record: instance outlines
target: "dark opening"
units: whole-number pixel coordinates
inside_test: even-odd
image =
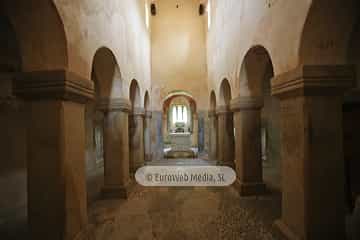
[[[205,8],[204,4],[200,4],[199,9],[199,14],[200,16],[204,14],[205,12]]]
[[[151,12],[152,16],[155,16],[157,12],[156,10],[156,6],[153,2],[151,5]]]

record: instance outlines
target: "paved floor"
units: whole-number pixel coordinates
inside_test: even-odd
[[[281,240],[275,233],[272,222],[280,216],[281,202],[280,194],[274,193],[257,197],[240,197],[232,187],[218,188],[191,187],[171,188],[146,188],[137,185],[128,200],[99,200],[98,192],[103,184],[103,168],[91,175],[88,180],[89,208],[89,221],[93,226],[89,240],[199,240],[203,239],[210,240]],[[0,226],[0,240],[21,240],[28,239],[26,216],[21,218],[16,222]],[[359,236],[360,206],[357,210],[358,214],[348,218],[348,231],[354,236]],[[186,164],[195,165],[207,165],[216,163],[200,159],[191,160],[187,159],[178,159],[167,164],[182,165]],[[153,165],[163,164],[162,162],[149,163]],[[267,176],[271,177],[275,175],[271,173]],[[278,180],[272,180],[277,184]],[[265,172],[263,177],[267,178]],[[359,238],[353,236],[354,240]]]
[[[91,207],[90,222],[95,226],[93,234],[96,240],[192,240],[218,240],[222,239],[229,240],[269,240],[276,239],[272,225],[273,221],[280,216],[280,196],[275,194],[259,197],[240,198],[237,193],[232,187],[220,188],[195,188],[191,187],[181,188],[147,188],[136,186],[133,193],[127,201],[106,200],[98,201]]]
[[[273,223],[280,215],[280,194],[270,194],[266,196],[257,197],[241,198],[232,187],[218,188],[185,187],[177,188],[147,188],[137,185],[128,200],[103,200],[97,201],[89,207],[90,222],[95,226],[91,235],[94,240],[181,240],[199,240],[204,239],[209,240],[230,239],[239,240],[260,240],[277,239],[274,234]],[[189,165],[193,166],[210,165],[216,165],[216,161],[210,161],[198,158],[199,159],[170,159],[154,161],[147,164],[153,166],[166,165],[170,166]]]
[[[198,166],[207,166],[216,165],[217,162],[215,161],[211,161],[198,158],[194,159],[181,159],[177,158],[179,159],[167,159],[148,162],[147,165],[154,166],[181,166],[185,165]]]

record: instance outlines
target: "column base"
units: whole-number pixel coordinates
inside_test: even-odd
[[[130,173],[132,177],[134,177],[137,170],[142,167],[145,166],[145,161],[144,163],[138,164],[137,164],[134,166],[130,168]]]
[[[95,226],[93,224],[89,224],[72,239],[74,240],[88,240],[93,238],[93,231]]]
[[[302,238],[301,238],[294,233],[282,220],[283,219],[279,219],[275,221],[274,224],[276,231],[281,237],[286,239],[289,240],[302,240]]]
[[[260,195],[264,195],[266,192],[266,185],[263,183],[248,183],[240,182],[240,180],[236,180],[234,186],[238,192],[240,196],[249,196]]]
[[[229,167],[235,170],[236,169],[235,164],[234,162],[219,162],[219,165]]]
[[[104,186],[102,189],[102,197],[106,199],[118,198],[121,199],[127,199],[132,191],[133,184],[131,183],[130,183],[125,186]]]
[[[151,161],[152,157],[152,154],[145,154],[145,162],[147,162]]]

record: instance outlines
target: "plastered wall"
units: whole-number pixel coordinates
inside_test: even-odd
[[[303,24],[311,1],[299,1],[295,2],[286,0],[266,1],[241,0],[243,1],[232,0],[222,1],[210,0],[211,8],[211,25],[208,33],[207,44],[207,56],[209,84],[210,91],[214,89],[218,98],[219,95],[221,80],[227,78],[230,82],[232,89],[232,96],[235,97],[239,94],[239,78],[241,66],[244,58],[247,52],[252,46],[261,45],[265,47],[269,52],[272,58],[275,73],[286,71],[297,65],[297,51]],[[290,31],[289,19],[291,19],[291,31]]]
[[[209,94],[213,89],[219,95],[221,80],[225,78],[229,79],[232,88],[233,96],[237,96],[240,88],[239,81],[240,71],[243,60],[248,50],[254,46],[261,45],[269,52],[274,68],[275,76],[293,69],[300,64],[343,64],[349,63],[346,59],[350,37],[352,33],[356,17],[357,1],[349,0],[342,1],[310,0],[295,1],[281,0],[229,0],[225,1],[209,0],[211,7],[211,25],[207,39],[207,55],[209,86]]]
[[[145,19],[145,0],[109,0],[105,1],[89,0],[54,0],[60,15],[63,20],[68,43],[69,62],[68,64],[70,69],[90,79],[93,58],[97,49],[104,46],[113,51],[119,66],[121,74],[124,80],[124,88],[128,90],[132,79],[136,79],[139,83],[141,90],[141,96],[144,97],[145,91],[150,89],[151,84],[150,71],[150,34],[146,26]],[[125,91],[125,97],[128,97],[128,91]]]
[[[175,90],[181,90],[190,93],[194,98],[199,109],[206,109],[208,105],[208,99],[206,91],[207,87],[206,47],[206,16],[199,16],[199,0],[158,0],[154,1],[157,8],[157,15],[151,17],[152,76],[152,96],[154,110],[160,111],[162,108],[162,101],[169,93]]]

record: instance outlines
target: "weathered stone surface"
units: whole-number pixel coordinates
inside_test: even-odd
[[[218,154],[217,159],[218,157],[219,164],[229,166],[234,168],[235,166],[234,132],[233,117],[233,113],[229,110],[225,110],[221,108],[217,111],[218,133]]]
[[[265,187],[263,180],[261,150],[261,109],[263,105],[263,101],[262,98],[239,98],[234,100],[233,99],[232,107],[234,114],[235,140],[235,161],[237,176],[237,182],[236,186],[241,196],[242,195],[250,195],[263,194],[265,191]]]
[[[271,195],[258,198],[240,198],[233,188],[194,188],[190,187],[174,188],[145,188],[138,186],[127,201],[101,201],[96,204],[90,214],[90,222],[95,224],[94,239],[120,239],[124,240],[131,239],[173,239],[216,240],[220,239],[269,240],[280,240],[274,234],[272,224],[273,220],[280,215],[280,195]]]
[[[129,118],[129,127],[130,155],[130,171],[133,173],[140,167],[144,165],[145,162],[144,157],[145,159],[144,146],[144,116],[143,112],[139,114],[136,114],[132,113]]]
[[[322,238],[331,239],[345,239],[345,183],[342,139],[342,94],[345,89],[350,86],[355,77],[351,67],[347,66],[301,66],[292,72],[279,76],[273,83],[273,94],[280,97],[281,115],[281,141],[282,173],[283,185],[282,218],[276,224],[285,236],[291,239],[318,239]]]

